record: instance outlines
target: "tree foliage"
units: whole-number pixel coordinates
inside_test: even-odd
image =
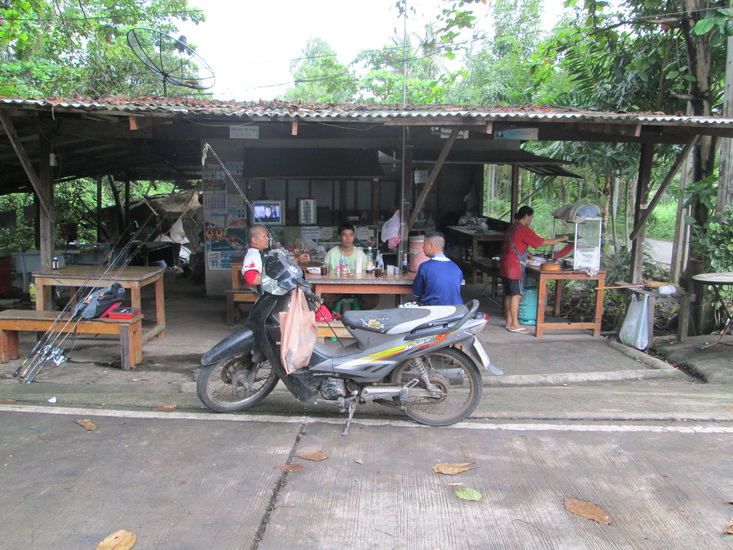
[[[81,2],[74,0],[13,0],[0,3],[0,95],[24,97],[119,94],[161,94],[162,82],[141,64],[127,46],[126,35],[131,28],[144,27],[171,34],[176,32],[175,20],[200,22],[204,19],[202,11],[188,9],[187,0],[97,0],[93,2]]]

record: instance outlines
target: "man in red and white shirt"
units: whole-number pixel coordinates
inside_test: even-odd
[[[242,275],[247,284],[251,286],[256,286],[261,284],[263,265],[263,259],[264,255],[270,246],[270,241],[266,228],[260,225],[254,225],[248,228],[248,239],[250,247],[247,251],[243,262]],[[299,263],[310,262],[310,255],[306,252],[299,254],[297,261]]]
[[[254,225],[248,228],[248,239],[250,247],[247,251],[243,263],[242,273],[245,281],[251,286],[261,285],[261,274],[263,267],[263,252],[270,247],[269,237],[265,228],[260,225]]]

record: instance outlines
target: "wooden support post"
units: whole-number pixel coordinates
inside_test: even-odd
[[[517,212],[519,208],[520,187],[522,168],[514,164],[512,167],[512,178],[511,199],[510,222],[513,218],[513,215]]]
[[[700,136],[698,135],[690,139],[683,150],[676,159],[672,167],[669,171],[666,176],[649,205],[641,214],[640,218],[635,221],[635,226],[630,236],[630,240],[634,240],[639,233],[642,227],[645,226],[647,219],[661,199],[675,175],[676,175],[694,146],[698,143]]]
[[[632,242],[632,260],[630,274],[632,284],[640,283],[642,278],[643,256],[643,248],[645,240],[646,226],[639,224],[644,212],[647,207],[651,174],[652,164],[654,156],[654,144],[645,144],[641,145],[641,151],[635,210],[634,216],[636,237]]]
[[[428,180],[417,201],[410,217],[409,230],[413,227],[419,212],[422,208],[430,191],[436,180],[457,138],[460,128],[452,128],[451,133],[447,141],[444,145],[434,167],[429,176]]]
[[[52,259],[55,253],[55,217],[53,205],[53,185],[50,162],[51,145],[42,134],[39,138],[39,190],[40,188],[39,199],[41,205],[47,205],[40,210],[39,228],[41,269],[46,269],[50,268],[52,264]]]

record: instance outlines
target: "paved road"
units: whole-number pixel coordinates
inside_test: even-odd
[[[270,407],[256,413],[220,415],[198,410],[166,411],[0,405],[2,511],[5,527],[3,549],[45,548],[88,549],[118,529],[131,529],[138,537],[137,549],[338,548],[493,548],[500,549],[575,548],[729,548],[732,541],[721,534],[730,519],[730,472],[733,467],[733,403],[725,386],[705,385],[683,380],[647,380],[618,384],[593,384],[580,387],[489,388],[475,417],[450,429],[425,428],[395,415],[374,414],[375,407],[360,409],[348,437],[342,437],[343,417],[331,415],[330,407],[299,408],[286,393],[274,394]],[[610,514],[612,525],[602,525],[567,512],[563,504],[568,497],[594,503]],[[476,468],[457,476],[441,476],[431,469],[442,462],[472,462]],[[454,494],[454,483],[477,489],[483,496],[479,502],[460,501]],[[296,456],[313,450],[328,453],[329,459],[314,463]],[[73,421],[91,419],[97,428],[89,432]],[[302,465],[303,470],[286,474],[277,466]],[[282,404],[293,406],[290,415],[276,414]]]
[[[652,239],[647,239],[648,247],[654,261],[665,264],[670,265],[672,256],[672,242]]]

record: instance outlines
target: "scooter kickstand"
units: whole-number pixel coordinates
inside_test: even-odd
[[[348,404],[348,417],[346,425],[344,430],[341,435],[344,436],[348,436],[350,425],[355,411],[357,406],[355,401],[350,401]]]

